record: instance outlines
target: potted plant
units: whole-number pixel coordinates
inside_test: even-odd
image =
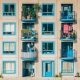
[[[80,73],[78,72],[77,72],[75,77],[80,77]]]
[[[55,77],[62,77],[61,73],[57,74],[56,73]]]
[[[56,74],[55,77],[58,77],[60,75]]]
[[[3,77],[1,73],[0,76],[0,80],[2,80]]]
[[[39,4],[35,4],[34,6],[34,10],[35,12],[39,12],[40,8]]]
[[[37,16],[38,14],[38,13],[40,10],[41,9],[39,4],[35,4],[34,6],[34,10],[36,13]]]
[[[31,18],[36,18],[38,11],[39,13],[40,8],[39,4],[33,4],[35,5],[28,9],[30,10],[28,11]]]
[[[77,37],[77,35],[75,31],[74,30],[71,37],[75,40]]]

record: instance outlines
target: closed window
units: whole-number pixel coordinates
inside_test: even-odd
[[[54,15],[54,5],[52,4],[43,4],[42,7],[42,15]]]
[[[14,23],[4,23],[3,26],[3,35],[14,35],[16,32],[16,28],[15,30],[16,24]]]
[[[43,23],[42,26],[42,35],[53,35],[54,34],[54,30],[53,23]]]
[[[15,42],[4,42],[3,45],[3,54],[14,54],[15,52],[16,47]]]
[[[54,43],[52,42],[42,42],[42,53],[45,54],[53,54],[54,52]]]
[[[3,4],[3,15],[6,16],[14,16],[15,14],[15,4],[5,4],[7,3]]]
[[[63,61],[62,64],[62,73],[73,73],[74,71],[74,63],[72,62],[67,61],[69,62],[65,61]]]
[[[3,64],[3,73],[6,74],[15,74],[16,72],[16,65],[15,61],[4,61]]]

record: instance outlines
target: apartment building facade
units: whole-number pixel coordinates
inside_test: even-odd
[[[80,74],[80,53],[79,55],[80,50],[79,47],[80,47],[79,43],[80,45],[80,13],[79,15],[80,8],[80,4],[79,6],[80,0],[5,0],[0,0],[0,76],[1,74],[3,76],[2,80],[47,80],[79,80]]]

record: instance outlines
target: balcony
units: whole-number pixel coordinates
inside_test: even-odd
[[[24,51],[23,49],[22,53],[22,57],[21,55],[22,60],[27,61],[33,61],[37,60],[37,50],[35,49],[31,49],[28,51]]]
[[[36,42],[38,40],[38,36],[37,32],[33,30],[23,29],[22,29],[21,33],[22,31],[22,38],[20,38],[24,41],[32,42]]]
[[[74,22],[75,20],[75,11],[69,12],[71,11],[61,11],[61,16],[60,20],[63,22]]]
[[[76,50],[71,50],[65,51],[61,50],[61,59],[64,60],[74,60],[76,57]]]
[[[63,33],[65,32],[61,31],[61,35],[60,39],[63,41],[75,41],[77,37],[77,35],[76,31],[69,32],[68,30],[68,33]]]
[[[37,20],[37,14],[40,8],[38,4],[23,4],[22,7],[22,14],[21,18],[22,22],[33,23],[35,23]]]

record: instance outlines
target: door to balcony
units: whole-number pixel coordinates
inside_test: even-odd
[[[61,39],[65,39],[69,40],[70,39],[71,40],[73,36],[72,37],[73,32],[73,28],[71,23],[62,23],[61,32]]]
[[[34,43],[28,42],[23,42],[22,45],[22,51],[25,52],[30,52],[30,50],[34,47]]]
[[[54,70],[55,66],[54,68],[54,62],[52,61],[43,61],[42,64],[42,73],[43,77],[50,77],[54,76],[55,72]]]
[[[23,77],[32,76],[34,74],[33,63],[34,62],[30,62],[24,61],[22,63],[22,75]]]
[[[66,22],[73,22],[75,18],[75,12],[73,10],[73,4],[62,4],[61,7],[61,21]]]
[[[68,58],[66,59],[70,58],[73,58],[73,43],[71,42],[62,42],[61,47],[62,47],[61,52],[61,57],[64,58]]]

